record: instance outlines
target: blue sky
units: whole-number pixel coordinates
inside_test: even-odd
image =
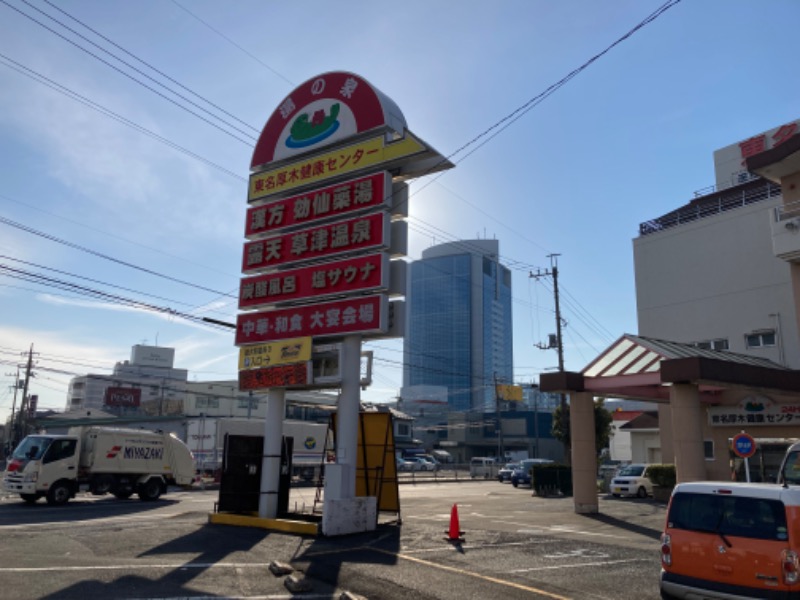
[[[233,322],[239,281],[248,170],[255,137],[281,101],[299,84],[324,71],[351,71],[363,77],[399,104],[412,131],[447,156],[597,54],[662,5],[660,0],[501,1],[307,2],[145,0],[126,2],[3,0],[0,9],[0,264],[180,311]],[[555,330],[551,282],[529,278],[530,269],[550,267],[549,254],[558,253],[567,369],[578,370],[622,334],[637,332],[632,247],[640,223],[676,208],[714,182],[712,151],[799,117],[800,83],[794,73],[796,50],[792,26],[800,16],[797,0],[684,0],[592,64],[569,83],[493,137],[455,156],[456,169],[411,183],[409,257],[415,260],[429,244],[479,237],[499,238],[502,259],[513,271],[515,378],[528,383],[558,364],[555,352],[534,347]],[[14,366],[33,343],[38,371],[31,387],[43,407],[64,409],[70,373],[105,373],[138,342],[176,347],[176,367],[189,369],[191,380],[234,379],[237,355],[232,334],[166,315],[134,309],[0,274],[0,419],[10,412]],[[375,352],[374,383],[362,398],[382,402],[396,397],[401,383],[402,341],[366,343]],[[41,10],[217,115],[222,114],[200,98],[212,101],[240,131],[230,136],[164,98],[187,104],[43,15]],[[25,69],[166,140],[168,145],[18,72]],[[53,30],[113,64],[114,69],[55,34]],[[129,79],[120,70],[147,82],[158,94]]]

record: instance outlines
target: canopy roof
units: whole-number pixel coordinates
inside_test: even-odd
[[[565,372],[543,374],[540,379],[540,390],[555,392],[591,392],[602,396],[639,399],[664,402],[669,401],[669,387],[674,383],[693,383],[699,386],[701,399],[714,402],[722,390],[734,387],[785,392],[800,392],[800,373],[766,359],[726,351],[705,349],[689,344],[625,334],[597,357],[581,373]]]

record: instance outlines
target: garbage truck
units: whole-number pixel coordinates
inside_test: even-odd
[[[70,428],[66,435],[35,434],[25,437],[14,451],[7,463],[2,482],[2,489],[6,492],[18,494],[26,502],[31,504],[44,497],[50,505],[64,505],[80,491],[89,491],[96,496],[110,493],[121,499],[127,499],[135,492],[142,501],[155,501],[166,491],[168,485],[189,486],[194,478],[194,459],[188,447],[172,433],[135,429],[84,426]]]

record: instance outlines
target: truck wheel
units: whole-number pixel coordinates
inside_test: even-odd
[[[50,505],[54,505],[58,506],[66,504],[69,500],[72,494],[69,485],[63,481],[58,481],[52,485],[47,493],[47,503]]]
[[[35,504],[40,496],[37,494],[20,494],[20,497],[28,504]]]
[[[161,482],[157,478],[152,478],[138,486],[138,496],[143,501],[155,501],[160,497],[162,490]]]

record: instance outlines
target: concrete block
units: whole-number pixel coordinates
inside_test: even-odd
[[[311,591],[312,587],[311,583],[303,576],[300,576],[292,574],[287,577],[284,581],[284,586],[292,593],[302,593]]]
[[[287,575],[293,572],[295,570],[291,565],[277,561],[272,561],[269,566],[269,570],[277,577]]]
[[[322,534],[328,536],[336,536],[375,530],[377,522],[377,499],[373,497],[361,497],[345,499],[337,499],[333,500],[326,497],[323,507]]]

